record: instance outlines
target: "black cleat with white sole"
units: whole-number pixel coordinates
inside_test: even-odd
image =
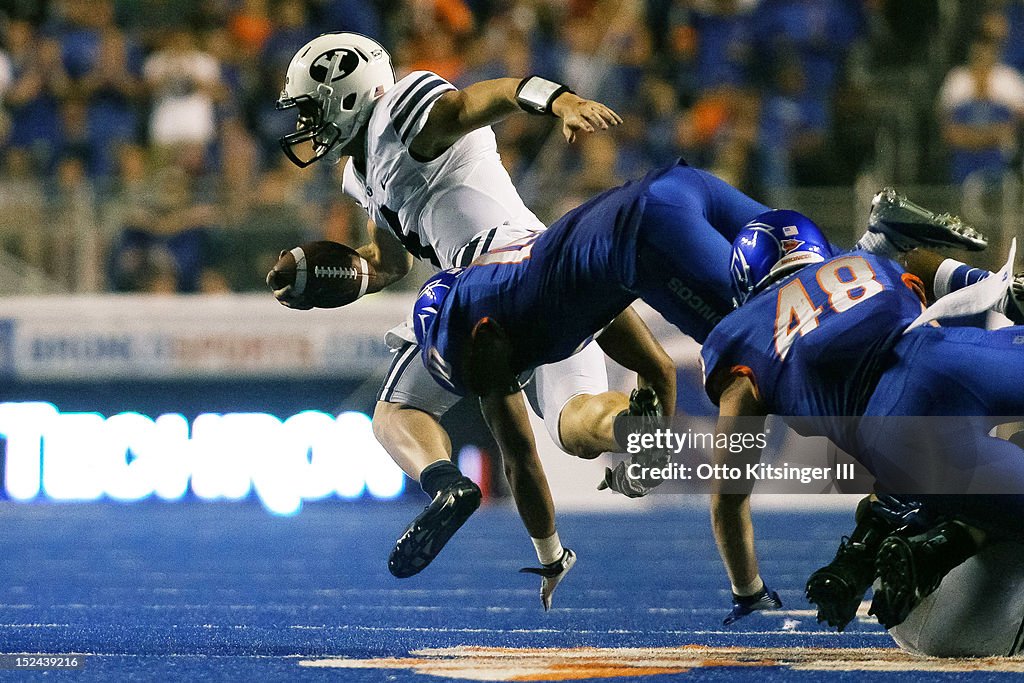
[[[396,543],[389,557],[388,564],[389,571],[397,578],[408,578],[418,573],[428,566],[441,551],[445,545],[480,505],[482,496],[479,487],[468,478],[464,477],[439,491],[431,502],[412,522]]]

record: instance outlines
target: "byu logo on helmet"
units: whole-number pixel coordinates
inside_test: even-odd
[[[345,48],[340,49],[333,49],[323,53],[313,61],[309,68],[309,74],[312,79],[321,83],[333,83],[351,74],[357,67],[361,58],[355,50]],[[334,74],[330,73],[331,65],[336,63]]]
[[[830,244],[813,221],[798,212],[787,210],[773,210],[759,215],[745,225],[734,240],[730,268],[730,272],[737,306],[746,302],[749,297],[786,275],[807,265],[823,262],[833,255]]]

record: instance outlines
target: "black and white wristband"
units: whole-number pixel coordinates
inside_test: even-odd
[[[516,101],[520,108],[529,113],[539,115],[552,115],[551,105],[561,94],[572,91],[565,85],[548,80],[537,75],[533,75],[523,79],[518,86],[516,92]]]

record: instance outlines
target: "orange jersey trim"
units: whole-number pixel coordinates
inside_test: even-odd
[[[921,302],[923,306],[927,306],[927,301],[925,293],[925,286],[922,280],[914,274],[905,271],[901,276],[901,279],[904,285],[910,289],[918,298]]]
[[[729,373],[731,377],[738,377],[740,376],[748,378],[751,382],[753,386],[755,397],[759,402],[762,400],[756,377],[753,371],[750,367],[743,365],[735,365],[730,368]]]

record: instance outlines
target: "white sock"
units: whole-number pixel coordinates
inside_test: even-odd
[[[970,283],[983,278],[980,270],[972,277],[971,272],[978,269],[953,258],[946,258],[935,270],[935,281],[932,285],[932,289],[935,293],[935,298],[939,299],[952,292],[965,287]],[[959,277],[959,284],[952,282],[957,275],[957,270],[964,268]]]
[[[546,565],[557,561],[561,559],[564,552],[557,530],[553,535],[543,539],[531,538],[536,550],[537,556],[540,563]]]
[[[759,592],[764,589],[764,583],[761,577],[758,575],[751,583],[741,586],[732,585],[731,588],[733,593],[738,596],[743,597],[751,596]]]
[[[860,238],[854,248],[875,255],[896,260],[901,252],[899,248],[889,240],[885,234],[868,231]]]

